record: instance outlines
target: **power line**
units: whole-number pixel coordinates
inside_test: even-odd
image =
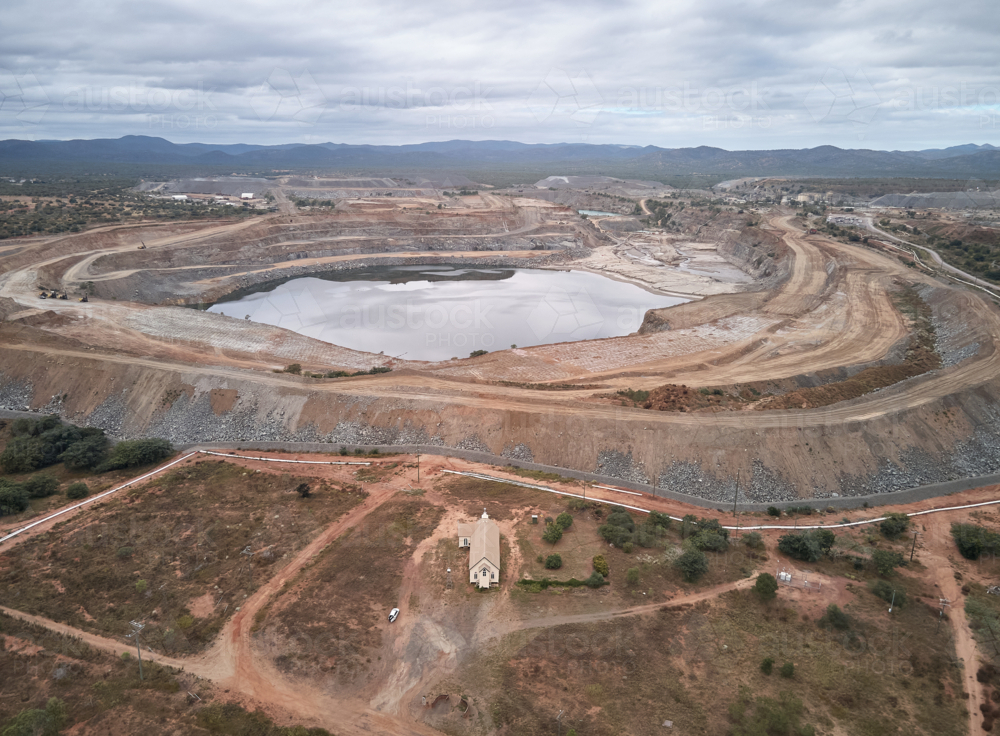
[[[143,681],[143,675],[141,655],[140,635],[146,624],[132,620],[129,625],[133,628],[132,634],[128,634],[126,638],[134,638],[136,642],[139,666],[140,681]]]

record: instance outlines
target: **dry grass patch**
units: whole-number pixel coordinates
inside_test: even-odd
[[[257,636],[258,644],[272,653],[279,669],[315,679],[318,673],[331,687],[352,682],[368,670],[382,645],[382,631],[389,611],[401,603],[398,596],[404,570],[418,543],[430,535],[439,524],[443,510],[420,498],[400,494],[375,509],[358,525],[329,545],[293,582],[283,596],[274,602]]]
[[[147,621],[146,642],[155,649],[173,655],[199,650],[208,644],[242,600],[325,527],[363,499],[365,494],[355,487],[251,470],[226,462],[205,460],[173,471],[143,485],[118,494],[44,534],[25,541],[0,556],[0,587],[4,588],[6,605],[114,638],[125,634],[131,619]],[[195,616],[193,601],[199,598],[203,613],[205,594],[212,595],[208,615]],[[293,491],[300,482],[310,482],[314,495],[304,500]],[[254,554],[252,575],[242,550],[249,545]]]

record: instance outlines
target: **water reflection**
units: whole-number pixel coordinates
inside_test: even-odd
[[[625,335],[638,329],[646,310],[682,303],[684,299],[651,294],[641,288],[584,272],[562,272],[534,269],[488,269],[414,266],[385,268],[291,279],[267,285],[254,292],[235,294],[227,301],[214,304],[209,311],[288,329],[327,342],[359,350],[419,360],[438,360],[466,356],[474,350],[493,350]]]

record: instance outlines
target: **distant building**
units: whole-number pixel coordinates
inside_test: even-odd
[[[250,200],[254,199],[254,193],[252,192],[246,192],[241,194],[241,199],[244,200]]]
[[[828,222],[840,225],[846,225],[860,227],[864,224],[860,217],[851,215],[831,215],[826,218]]]
[[[500,566],[500,536],[498,524],[489,519],[486,509],[476,523],[458,523],[457,530],[459,546],[470,550],[469,563],[469,582],[483,589],[499,584]]]
[[[172,199],[176,201],[184,201],[188,199],[187,195],[179,194],[181,195],[172,195],[171,199]]]

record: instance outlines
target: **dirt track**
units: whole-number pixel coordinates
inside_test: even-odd
[[[400,592],[403,614],[387,646],[386,663],[379,668],[378,694],[370,700],[347,694],[337,695],[277,672],[266,655],[255,650],[249,629],[256,613],[282,592],[284,587],[323,548],[396,494],[398,485],[416,481],[413,468],[392,484],[369,484],[369,498],[329,526],[243,604],[240,611],[229,620],[208,652],[188,659],[173,658],[147,650],[142,656],[212,681],[274,714],[280,722],[302,722],[336,728],[340,734],[364,734],[375,732],[430,735],[440,733],[420,722],[420,711],[405,707],[425,685],[451,671],[455,656],[438,653],[438,644],[428,643],[425,661],[408,661],[406,644],[416,633],[414,623],[418,616],[409,616],[405,604],[412,592],[419,590],[419,564],[438,539],[450,536],[456,516],[444,517],[436,534],[414,550],[412,562],[406,566]],[[485,610],[489,620],[482,620],[474,646],[481,648],[513,632],[571,624],[589,623],[624,616],[642,616],[663,608],[678,607],[711,600],[728,591],[746,589],[754,583],[751,577],[677,596],[665,602],[580,614],[524,618],[513,614],[502,598]],[[948,530],[951,522],[965,517],[967,512],[945,512],[919,517],[926,528],[920,544],[920,557],[927,569],[920,577],[941,589],[941,594],[958,604],[962,600],[951,559],[956,552]],[[955,633],[957,655],[963,662],[965,687],[970,694],[971,711],[984,695],[975,675],[978,662],[974,640],[963,612],[956,606],[947,617]],[[131,649],[133,644],[104,638],[59,623],[0,606],[0,611],[66,635],[78,637],[90,646],[117,654]],[[952,506],[996,498],[996,487],[973,490],[947,500]],[[819,609],[842,594],[842,587],[820,575],[826,583],[818,599],[814,594],[809,603]],[[693,510],[681,504],[644,496],[642,502],[679,515]],[[475,464],[449,460],[430,463],[424,467],[425,480],[446,465],[476,470]],[[913,511],[935,508],[934,502],[923,502],[896,510]],[[265,467],[265,463],[251,460],[230,460],[254,469]],[[980,732],[974,717],[970,721],[970,736]],[[773,544],[777,532],[767,534]]]

